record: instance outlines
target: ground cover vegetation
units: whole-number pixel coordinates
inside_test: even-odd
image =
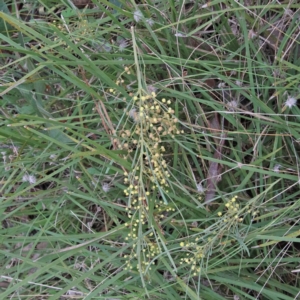
[[[0,215],[0,299],[271,299],[299,299],[300,199],[299,179],[300,120],[299,97],[300,41],[300,18],[298,1],[223,1],[185,0],[153,1],[98,0],[86,1],[57,0],[0,1]]]

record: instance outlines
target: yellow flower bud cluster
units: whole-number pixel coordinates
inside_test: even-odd
[[[242,222],[244,218],[240,217],[240,206],[237,202],[237,196],[233,196],[225,205],[225,206],[227,209],[226,213],[223,220],[225,222],[233,221],[236,222]],[[222,212],[218,212],[218,216],[222,217]]]
[[[77,20],[74,22],[69,22],[69,24],[65,24],[59,23],[54,20],[53,25],[61,32],[70,35],[70,32],[73,39],[73,41],[77,43],[82,41],[83,40],[84,41],[87,36],[89,37],[94,35],[94,27],[89,24],[88,20],[84,19],[79,19],[81,20]],[[59,39],[59,37],[55,37],[54,39],[55,41]],[[69,48],[69,47],[70,46],[66,47]]]
[[[133,120],[140,123],[142,123],[135,127],[135,132],[138,136],[142,133],[150,133],[149,136],[152,142],[159,142],[163,136],[169,136],[173,137],[177,134],[183,133],[177,129],[177,119],[174,115],[175,111],[169,106],[172,104],[171,100],[166,100],[164,97],[160,102],[156,97],[156,95],[153,91],[151,94],[137,95],[134,96],[133,99],[135,106],[133,109],[136,111],[137,115]],[[128,114],[130,115],[130,111]]]
[[[128,177],[124,179],[124,183],[129,184],[129,189],[124,190],[126,196],[137,194],[143,197],[158,187],[168,193],[170,172],[168,170],[168,165],[167,161],[164,157],[165,153],[168,149],[165,139],[180,133],[176,126],[177,118],[173,116],[174,110],[170,107],[171,101],[166,99],[158,100],[155,92],[149,93],[143,92],[133,97],[134,106],[127,114],[134,122],[130,130],[126,129],[119,132],[120,137],[123,139],[123,143],[119,143],[119,149],[126,150],[130,153],[134,152],[135,155],[142,152],[144,155],[139,155],[139,159],[137,160],[136,164],[142,165],[138,172],[132,172]],[[133,182],[137,182],[137,178],[143,183],[142,187],[135,184],[135,189],[131,191],[130,185],[134,185]],[[146,185],[148,191],[143,191]]]
[[[125,196],[130,199],[130,204],[125,209],[129,220],[124,225],[130,230],[125,239],[126,242],[134,242],[132,251],[137,250],[137,245],[139,232],[144,232],[150,229],[148,217],[150,201],[156,201],[153,197],[153,192],[145,191],[143,184],[139,184],[140,180],[139,176],[133,176],[134,172],[138,172],[140,168],[138,168],[130,173],[124,172],[124,181],[127,185],[127,187],[124,191]],[[142,265],[138,265],[134,255],[129,256],[126,262],[126,266],[127,270],[139,270],[143,272],[151,269],[150,263],[154,257],[159,253],[159,248],[156,243],[157,242],[154,238],[158,235],[155,231],[153,228],[152,231],[142,238],[144,247],[142,250],[143,254]],[[153,218],[157,224],[160,224],[162,220],[168,212],[176,211],[175,209],[163,203],[163,201],[157,201],[153,208]]]
[[[142,273],[146,273],[147,271],[151,270],[151,265],[155,265],[154,259],[160,252],[159,248],[157,244],[153,242],[148,241],[143,243],[143,248],[141,251],[140,258],[141,264],[139,265],[138,266],[137,255],[136,253],[132,253],[131,255],[123,255],[126,260],[125,265],[126,265],[125,270],[130,270],[135,269]]]
[[[181,242],[179,246],[186,250],[185,255],[186,256],[180,259],[180,264],[190,266],[193,276],[197,276],[201,272],[201,268],[199,266],[200,261],[205,257],[205,255],[206,251],[204,246],[199,246],[197,242],[199,240],[196,238],[195,242],[187,243]]]
[[[252,218],[253,217],[257,216],[258,212],[259,211],[254,211],[251,209],[249,209],[249,205],[244,206],[246,207],[241,207],[239,203],[237,203],[237,196],[235,196],[226,202],[225,206],[227,210],[225,214],[224,214],[223,221],[226,222],[230,223],[235,222],[233,223],[243,222],[245,214],[252,214]],[[217,214],[220,218],[223,214],[223,213],[219,211]]]
[[[143,235],[143,241],[140,240],[140,233],[149,230],[149,220],[156,223],[163,235],[163,229],[162,222],[169,213],[176,210],[160,200],[161,196],[161,192],[168,193],[170,187],[168,163],[165,157],[170,148],[168,144],[170,139],[181,133],[177,128],[177,119],[174,115],[174,111],[172,107],[172,101],[164,98],[159,100],[155,92],[149,93],[142,91],[137,94],[132,96],[133,106],[127,113],[128,119],[123,129],[118,131],[119,148],[128,152],[126,158],[134,162],[132,170],[124,173],[124,183],[126,187],[124,190],[124,196],[128,199],[127,216],[130,220],[126,224],[130,232],[126,238],[126,242],[143,243],[142,253],[143,257],[142,262],[139,266],[133,260],[135,256],[130,255],[126,263],[128,271],[133,268],[143,272],[150,269],[153,257],[157,255],[160,248],[156,245],[158,234],[154,230],[146,236]],[[150,207],[153,215],[149,218],[149,214]],[[148,246],[150,242],[152,246]],[[128,124],[131,124],[130,129]]]
[[[129,232],[125,238],[125,242],[133,242],[132,252],[131,255],[125,255],[126,260],[125,264],[127,270],[138,270],[144,273],[148,270],[151,270],[151,265],[153,262],[154,257],[160,253],[160,249],[157,244],[155,237],[156,234],[154,229],[146,235],[143,236],[143,241],[139,240],[138,236],[140,228],[144,232],[149,230],[147,215],[148,207],[140,203],[146,200],[140,198],[140,201],[132,201],[132,206],[125,208],[131,221],[124,224],[129,230]],[[141,265],[138,265],[137,258],[137,244],[139,241],[141,244],[141,253],[140,257]],[[146,207],[145,212],[143,209]]]

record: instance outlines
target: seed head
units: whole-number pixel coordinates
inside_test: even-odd
[[[146,19],[146,21],[151,28],[153,26],[155,22],[154,23],[153,19],[149,18],[150,19]]]
[[[297,99],[293,97],[288,97],[285,103],[285,107],[286,106],[289,108],[291,108],[296,105],[297,101]]]
[[[102,189],[106,194],[110,189],[110,185],[107,183],[103,183],[102,185]]]
[[[25,174],[22,178],[22,181],[25,182],[30,182],[28,183],[32,184],[36,183],[36,177],[33,175],[29,175]]]
[[[143,15],[141,11],[140,10],[136,10],[133,15],[135,21],[138,22],[143,18]]]

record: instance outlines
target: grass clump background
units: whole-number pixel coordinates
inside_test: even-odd
[[[300,243],[299,185],[300,113],[299,107],[300,19],[298,1],[157,1],[93,0],[87,5],[71,0],[0,1],[0,148],[1,152],[0,217],[0,299],[9,299],[299,299]]]

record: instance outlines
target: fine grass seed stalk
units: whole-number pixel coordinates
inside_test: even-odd
[[[124,190],[124,194],[127,199],[128,205],[126,210],[130,221],[125,224],[130,230],[125,240],[134,242],[133,248],[136,248],[131,255],[127,256],[126,268],[129,270],[136,268],[142,275],[151,270],[151,265],[155,263],[154,257],[161,253],[160,243],[163,239],[164,233],[160,222],[165,218],[167,213],[176,210],[167,203],[167,197],[171,185],[168,164],[165,154],[175,136],[183,132],[177,129],[177,118],[175,117],[171,99],[159,98],[155,92],[149,92],[141,86],[145,85],[139,69],[139,64],[137,58],[136,44],[134,40],[135,63],[138,85],[138,89],[132,98],[132,107],[126,113],[132,123],[131,130],[121,130],[119,138],[124,141],[119,143],[119,149],[128,151],[128,159],[132,152],[132,171],[124,173],[124,183],[127,187]]]

